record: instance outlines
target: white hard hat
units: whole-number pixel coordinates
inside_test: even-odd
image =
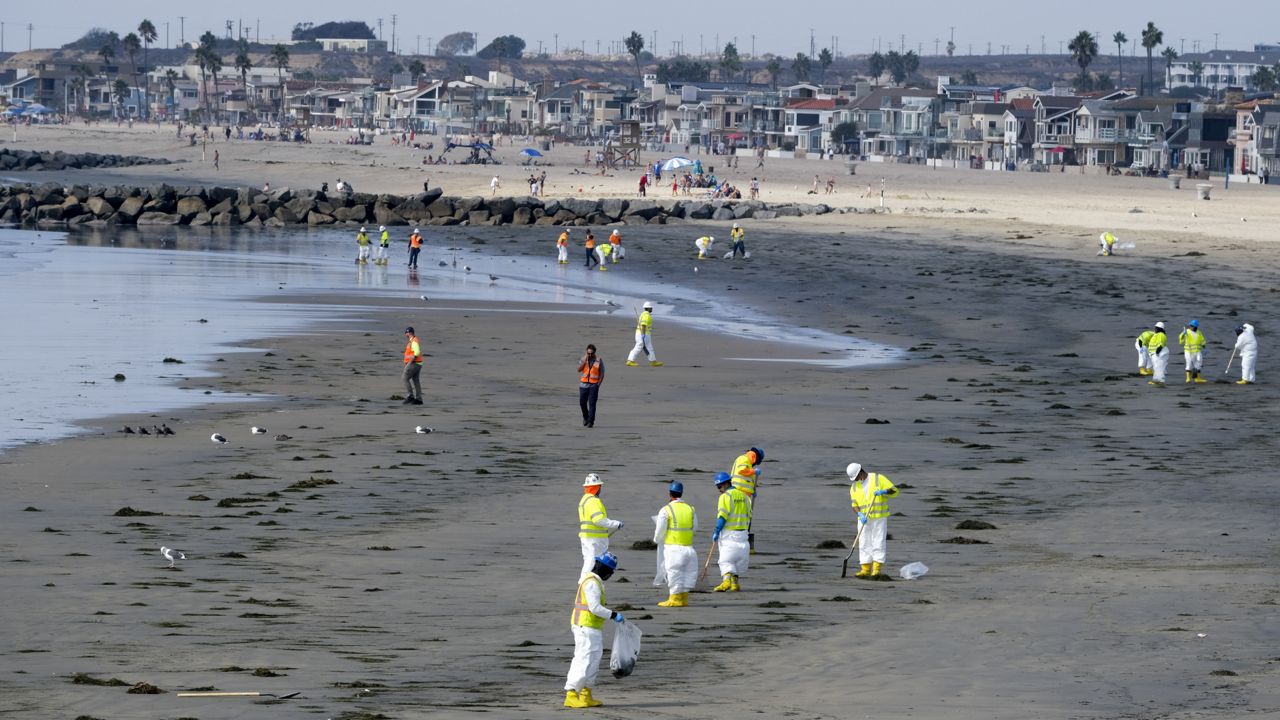
[[[741,228],[740,227],[739,223],[735,222],[732,227],[735,229]]]
[[[597,473],[590,473],[585,478],[583,484],[584,487],[598,486],[602,485],[602,481]]]
[[[419,229],[415,227],[413,231],[415,234],[419,232]]]
[[[1155,327],[1163,330],[1165,327],[1164,323],[1161,321],[1155,323]]]
[[[715,238],[712,236],[708,236],[708,241],[710,242],[714,242]]]
[[[385,231],[386,229],[386,227],[384,226],[380,226],[380,231]]]
[[[360,232],[365,232],[366,230],[366,229],[363,225],[360,229]]]
[[[862,470],[862,465],[856,462],[850,462],[846,468],[846,472],[851,481],[856,479]]]
[[[648,301],[645,301],[642,307],[646,310],[652,310],[654,306],[653,306],[652,302]]]
[[[620,234],[618,230],[616,228],[611,231],[611,235],[618,235]]]

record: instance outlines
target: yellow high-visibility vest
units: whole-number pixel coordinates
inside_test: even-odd
[[[601,518],[607,518],[605,508],[601,500],[594,495],[585,492],[578,505],[579,533],[579,538],[607,538],[609,534],[606,528],[598,526],[595,521]]]
[[[753,498],[756,490],[756,475],[750,451],[736,458],[731,469],[731,479],[733,487],[742,491]]]
[[[752,504],[750,498],[738,488],[731,488],[721,494],[718,502],[717,517],[725,519],[724,530],[729,531],[737,530],[746,531],[751,523],[752,511]]]
[[[648,334],[651,332],[652,322],[651,312],[645,309],[640,315],[637,322],[636,330],[644,334]]]
[[[856,482],[850,488],[851,505],[866,513],[869,519],[889,518],[888,497],[895,497],[898,493],[898,489],[889,480],[886,476],[876,473],[868,473],[868,477],[862,484],[861,489]],[[883,496],[877,496],[873,493],[877,490],[886,490],[887,494]]]
[[[1201,352],[1206,345],[1207,342],[1203,334],[1197,329],[1186,328],[1179,334],[1179,344],[1183,346],[1186,352],[1193,353]]]
[[[590,574],[579,583],[575,598],[575,602],[571,617],[572,625],[602,630],[604,626],[605,619],[598,616],[591,612],[586,602],[584,588],[588,582],[595,582],[600,587],[600,602],[602,606],[605,602],[604,587],[598,575]]]
[[[1153,331],[1153,333],[1147,342],[1146,346],[1149,353],[1156,354],[1161,350],[1165,348],[1167,344],[1167,337],[1165,333]]]
[[[692,546],[693,540],[694,509],[689,505],[681,501],[673,501],[666,506],[667,514],[667,528],[664,538],[664,544],[675,545]]]

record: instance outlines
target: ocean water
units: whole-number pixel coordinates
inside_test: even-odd
[[[51,441],[81,431],[78,422],[109,415],[158,412],[214,402],[245,401],[245,394],[211,394],[183,387],[187,378],[214,375],[216,359],[244,349],[241,344],[253,339],[316,330],[332,333],[364,331],[367,314],[348,302],[351,298],[374,296],[477,302],[491,312],[499,302],[525,302],[565,306],[564,312],[632,313],[646,299],[654,301],[664,322],[678,322],[711,332],[747,336],[793,346],[796,360],[841,368],[902,359],[899,349],[772,320],[764,313],[693,288],[634,279],[624,272],[588,273],[575,264],[560,266],[544,258],[486,255],[483,245],[452,249],[449,234],[433,234],[420,260],[421,272],[411,276],[404,267],[403,244],[392,254],[394,266],[354,265],[350,230],[247,231],[181,228],[150,232],[127,229],[63,232],[0,229],[0,300],[7,310],[0,321],[0,450],[23,443]],[[466,236],[503,236],[503,228],[467,230]],[[314,304],[317,296],[333,296],[333,303]]]

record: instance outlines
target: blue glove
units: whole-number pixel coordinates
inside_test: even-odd
[[[622,613],[614,612],[612,619],[616,622],[620,624],[625,622],[625,618]]]
[[[875,496],[883,496],[888,494],[888,491],[883,489],[877,489],[874,493]]]
[[[868,522],[868,515],[864,512],[859,512],[858,515],[859,521],[865,524]]]
[[[717,530],[711,535],[713,542],[718,542],[718,541],[720,537],[720,532],[721,531]]]

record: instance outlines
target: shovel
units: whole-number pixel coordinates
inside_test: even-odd
[[[847,576],[848,563],[852,556],[857,550],[860,537],[862,531],[865,526],[865,523],[860,523],[858,530],[852,542],[850,551],[843,560],[841,578],[846,578]],[[855,506],[855,509],[860,512],[862,511]]]
[[[177,693],[177,697],[268,697],[280,700],[289,699],[300,695],[300,691],[293,692],[281,695],[261,692],[231,692],[203,691],[201,692],[181,692]]]

